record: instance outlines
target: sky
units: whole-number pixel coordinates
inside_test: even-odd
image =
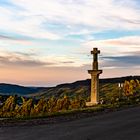
[[[11,83],[29,86],[54,86],[63,83],[67,83],[90,78],[87,70],[91,69],[92,59],[90,52],[94,47],[98,47],[102,53],[99,56],[99,67],[103,70],[103,74],[99,77],[103,78],[118,77],[132,75],[140,75],[140,4],[140,0],[0,0],[0,82],[5,83]]]

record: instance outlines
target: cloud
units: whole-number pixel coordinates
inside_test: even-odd
[[[0,54],[0,65],[6,67],[4,66],[9,67],[9,66],[13,67],[17,66],[24,67],[42,67],[50,65],[54,65],[54,63],[48,62],[44,62],[34,58],[34,56],[37,56],[33,53],[25,53],[17,52],[13,53],[9,52],[10,53],[6,52],[4,52]]]
[[[117,2],[113,0],[100,1],[98,0],[67,1],[61,0],[33,0],[11,0],[11,2],[15,7],[12,9],[8,7],[0,7],[0,12],[1,10],[0,17],[0,29],[3,29],[7,31],[15,32],[22,35],[34,38],[46,39],[55,40],[61,39],[70,34],[87,34],[95,32],[101,32],[105,30],[140,30],[140,20],[139,9],[135,0],[133,1],[128,0],[124,2],[120,1]],[[56,25],[59,27],[54,30],[48,26],[51,25]]]
[[[49,0],[43,1],[37,0],[33,1],[33,0],[28,1],[28,0],[21,1],[17,0],[13,0],[13,3],[19,6],[23,7],[27,10],[22,14],[25,15],[39,15],[50,21],[54,21],[58,23],[64,23],[68,25],[81,25],[94,27],[104,29],[109,28],[118,28],[118,27],[126,29],[129,27],[129,29],[136,29],[140,28],[139,25],[135,24],[135,20],[136,22],[140,18],[139,14],[139,10],[136,6],[135,1],[134,1],[130,3],[130,1],[126,2],[125,1],[126,5],[124,5],[121,1],[117,2],[116,2],[112,0],[101,1],[95,0],[84,0],[80,2],[72,1],[56,0],[58,1],[54,0],[48,1]]]
[[[102,67],[107,68],[133,68],[131,67],[137,68],[135,67],[139,68],[138,67],[140,68],[140,63],[139,59],[140,61],[140,56],[138,55],[127,55],[125,56],[114,56],[108,57],[110,56],[106,57],[102,57],[104,60],[104,64],[103,62]]]
[[[81,67],[85,65],[89,64],[92,59],[89,60],[89,56],[84,56],[89,54],[90,58],[92,57],[89,53],[89,50],[91,50],[93,46],[100,46],[99,48],[101,51],[100,59],[100,63],[102,68],[108,68],[127,67],[135,67],[139,66],[139,54],[140,50],[139,46],[140,42],[139,36],[127,36],[129,37],[124,37],[120,38],[103,40],[91,41],[87,42],[85,48],[83,49],[84,53],[80,52],[79,53],[79,54],[72,55],[52,54],[40,54],[37,52],[28,51],[24,52],[20,51],[16,51],[7,53],[3,53],[3,55],[1,51],[1,59],[0,57],[1,64],[6,65],[13,65],[25,67],[34,67],[32,66],[41,67]],[[130,43],[127,42],[129,41]]]
[[[0,41],[1,39],[10,40],[17,40],[17,39],[9,36],[1,35],[0,36]]]
[[[108,44],[118,46],[139,46],[140,44],[140,36],[126,36],[128,37],[123,37],[115,39],[112,39],[104,41],[105,42]]]
[[[26,66],[30,67],[35,66],[40,66],[41,64],[41,66],[46,64],[43,63],[38,61],[32,60],[24,60],[19,57],[12,56],[11,58],[10,56],[8,57],[9,56],[4,57],[0,56],[0,61],[1,65],[5,65],[8,66],[6,65],[10,66],[8,65],[13,66],[23,66],[21,67]]]
[[[139,53],[140,55],[140,36],[124,36],[126,37],[122,37],[113,39],[97,40],[89,41],[84,44],[85,46],[85,53],[87,50],[91,50],[93,47],[97,47],[101,50],[101,54],[99,55],[99,59],[100,65],[102,69],[110,69],[127,68],[131,69],[136,68],[140,68],[140,61],[139,63],[140,58]]]
[[[82,79],[82,72],[85,71],[91,67],[92,57],[90,54],[90,50],[94,47],[98,47],[101,51],[99,59],[100,66],[106,70],[110,74],[114,72],[109,69],[115,68],[117,69],[129,68],[135,72],[135,68],[139,66],[138,57],[140,50],[140,38],[139,34],[140,28],[140,17],[139,0],[88,0],[11,0],[4,5],[0,3],[0,62],[1,68],[6,67],[8,72],[12,69],[15,75],[20,66],[23,70],[27,69],[31,71],[28,72],[22,71],[22,75],[25,72],[31,80],[34,79],[39,79],[41,84],[41,79],[44,79],[44,73],[49,73],[45,78],[55,83],[59,81],[63,77],[67,79],[72,79],[77,76],[79,79],[79,72]],[[36,69],[36,73],[32,74],[31,68]],[[67,71],[73,74],[67,78]],[[41,77],[37,73],[37,69],[40,69]],[[1,76],[4,72],[4,69],[1,74]],[[125,73],[126,69],[122,72]],[[139,72],[137,68],[137,73]]]
[[[27,14],[26,16],[22,15],[22,11],[24,13],[22,10],[18,11],[18,10],[16,11],[8,8],[2,7],[0,7],[0,12],[1,10],[0,17],[0,30],[3,32],[8,32],[19,35],[19,36],[23,36],[27,38],[44,39],[48,39],[53,40],[61,38],[56,34],[43,29],[42,27],[41,29],[41,25],[44,21],[44,19],[42,17],[34,15],[28,16]]]
[[[61,63],[67,64],[71,64],[76,62],[73,61],[65,61]]]
[[[52,68],[52,66],[55,67],[80,67],[84,65],[85,64],[87,63],[85,62],[83,62],[79,59],[75,57],[64,55],[50,55],[46,56],[40,57],[40,60],[45,62],[46,61],[54,63],[54,65],[50,65]]]
[[[140,51],[140,36],[124,36],[126,37],[122,37],[113,39],[97,40],[89,41],[83,44],[87,47],[87,49],[94,47],[92,46],[94,46],[98,47],[98,45],[100,50],[101,48],[102,54],[107,55],[118,55],[116,56],[122,55],[120,56],[125,55],[128,53],[139,51]]]
[[[30,45],[34,43],[30,40],[32,39],[22,37],[22,36],[7,35],[0,34],[0,47],[4,47],[8,46],[9,48],[9,46],[22,45]]]
[[[85,64],[80,61],[76,61],[76,58],[72,57],[69,57],[65,55],[62,56],[56,55],[41,56],[34,52],[7,52],[1,51],[0,54],[0,64],[1,66],[10,67],[8,66],[15,67],[19,66],[22,67],[47,67],[45,68],[52,67],[79,67],[84,66],[82,65]]]

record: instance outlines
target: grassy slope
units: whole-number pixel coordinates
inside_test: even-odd
[[[90,92],[90,85],[78,85],[80,86],[73,87],[69,86],[65,87],[59,87],[49,88],[41,91],[36,94],[32,95],[34,97],[38,98],[43,97],[48,98],[53,96],[55,97],[59,97],[57,98],[61,97],[66,96],[64,95],[71,97],[77,96],[79,95],[85,98],[87,98],[89,96]],[[117,94],[119,89],[118,88],[118,84],[107,83],[105,84],[101,84],[100,87],[100,95],[101,97],[108,96],[113,94]]]
[[[77,81],[73,83],[63,84],[59,85],[55,87],[47,88],[36,93],[31,95],[33,97],[39,98],[42,97],[48,98],[53,96],[56,97],[61,97],[65,95],[71,97],[73,97],[79,95],[83,97],[89,97],[90,91],[90,79],[86,79],[88,80]],[[108,97],[112,95],[118,95],[119,93],[118,83],[124,83],[125,80],[137,79],[140,80],[140,76],[126,76],[128,77],[111,78],[104,79],[100,79],[100,97],[104,97],[104,96]]]

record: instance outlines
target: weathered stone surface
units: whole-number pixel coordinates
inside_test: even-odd
[[[93,51],[91,51],[91,54],[93,54],[93,67],[92,65],[93,70],[88,70],[88,73],[91,74],[91,95],[90,102],[87,102],[86,105],[88,106],[92,106],[99,103],[99,76],[102,72],[102,70],[98,70],[98,55],[100,52],[97,48],[93,48]]]

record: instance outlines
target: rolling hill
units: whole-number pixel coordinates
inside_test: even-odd
[[[86,80],[78,81],[71,83],[62,84],[58,85],[55,87],[46,88],[34,94],[31,94],[32,97],[34,97],[38,98],[43,97],[48,98],[53,96],[57,98],[59,97],[63,97],[65,95],[71,97],[79,95],[83,97],[88,97],[90,93],[90,79],[88,79]],[[126,80],[136,79],[140,80],[140,76],[126,76],[128,77],[111,78],[104,79],[100,79],[100,92],[101,96],[105,96],[113,94],[118,94],[119,90],[118,85],[118,83],[122,83]]]
[[[61,84],[54,87],[28,87],[17,85],[12,84],[0,83],[0,95],[18,95],[23,96],[34,97],[38,98],[43,97],[48,98],[53,96],[58,97],[62,97],[65,95],[69,96],[70,97],[77,96],[75,95],[80,95],[87,98],[90,93],[90,79],[86,79],[88,80],[75,81],[77,82]],[[100,79],[100,92],[103,97],[105,93],[106,94],[113,94],[116,92],[118,92],[118,83],[122,83],[126,80],[136,79],[140,80],[140,76],[129,76],[125,77],[113,78]]]

